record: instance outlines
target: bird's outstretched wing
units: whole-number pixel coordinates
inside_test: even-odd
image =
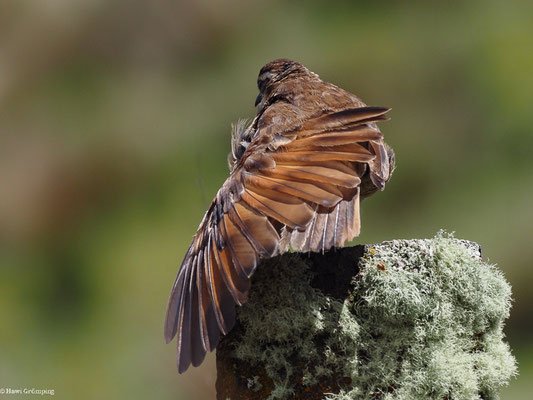
[[[382,189],[389,177],[389,159],[382,135],[374,122],[385,119],[386,107],[360,107],[321,115],[299,125],[297,129],[280,134],[273,132],[267,142],[261,134],[252,143],[218,193],[204,217],[182,263],[170,295],[165,324],[165,338],[168,343],[177,335],[177,362],[179,373],[183,372],[191,365],[198,366],[204,359],[206,352],[215,349],[221,334],[229,333],[235,322],[235,306],[246,302],[251,279],[260,258],[267,258],[291,248],[301,251],[324,251],[334,246],[339,247],[359,234],[359,207],[361,178],[365,178],[377,189]]]

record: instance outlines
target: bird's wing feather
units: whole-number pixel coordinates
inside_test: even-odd
[[[235,306],[246,302],[251,277],[256,269],[259,258],[271,257],[285,250],[282,239],[295,249],[306,251],[324,251],[334,246],[338,247],[359,233],[359,187],[362,175],[368,169],[374,176],[376,186],[384,183],[388,178],[384,172],[386,154],[381,133],[374,122],[384,119],[385,108],[365,107],[324,114],[304,122],[296,121],[293,129],[282,132],[273,131],[268,142],[263,139],[269,135],[258,135],[256,141],[252,142],[237,166],[217,194],[198,229],[184,259],[170,295],[165,324],[165,337],[168,343],[177,335],[177,361],[179,373],[184,372],[191,364],[195,366],[202,362],[206,352],[214,349],[221,335],[229,332],[235,322]]]

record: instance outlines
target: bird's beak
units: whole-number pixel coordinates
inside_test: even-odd
[[[262,98],[262,93],[259,93],[255,101],[255,105],[257,108],[257,105],[261,102]]]

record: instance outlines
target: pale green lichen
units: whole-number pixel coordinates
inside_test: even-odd
[[[269,399],[291,398],[294,393],[290,378],[296,373],[301,374],[303,386],[312,386],[325,377],[338,376],[350,378],[352,382],[338,394],[327,394],[325,398],[333,400],[368,399],[406,400],[413,399],[498,399],[497,390],[517,373],[515,361],[503,339],[503,322],[509,315],[511,291],[501,272],[494,266],[482,262],[474,246],[440,232],[435,238],[424,240],[398,240],[372,247],[360,261],[360,272],[354,279],[352,296],[344,304],[311,287],[312,275],[306,263],[297,257],[282,258],[283,262],[263,264],[258,271],[249,302],[238,311],[238,319],[245,328],[235,347],[235,357],[263,368],[275,384]]]
[[[261,390],[263,386],[260,382],[259,380],[259,376],[254,376],[253,378],[249,378],[247,381],[247,387],[254,392],[260,391]]]
[[[342,303],[327,297],[311,287],[307,264],[294,256],[286,258],[284,262],[263,264],[257,275],[249,302],[238,311],[238,318],[244,328],[244,334],[239,340],[234,353],[236,358],[264,367],[267,375],[275,381],[276,386],[269,397],[273,399],[286,398],[294,392],[288,384],[290,378],[296,369],[302,373],[302,381],[304,385],[314,385],[320,377],[332,374],[336,366],[348,359],[353,359],[356,353],[357,324],[353,320],[347,307],[343,307]],[[315,342],[323,339],[325,347],[321,354]],[[295,366],[290,358],[296,356],[302,362]]]

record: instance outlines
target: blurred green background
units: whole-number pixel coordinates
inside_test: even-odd
[[[214,399],[215,368],[213,354],[203,366],[179,377],[175,368],[175,346],[163,344],[163,321],[168,294],[182,258],[208,204],[228,174],[226,163],[232,120],[253,116],[258,68],[274,58],[285,57],[299,60],[323,78],[358,94],[369,105],[391,106],[390,121],[380,125],[397,155],[397,169],[386,190],[363,204],[363,230],[358,243],[371,243],[388,239],[432,237],[441,227],[456,232],[456,236],[481,243],[486,258],[499,265],[513,286],[515,303],[505,331],[519,364],[520,376],[502,391],[502,399],[529,399],[533,390],[532,285],[533,175],[533,1],[402,2],[314,1],[125,1],[17,0],[0,2],[0,387],[55,389],[55,398]]]

